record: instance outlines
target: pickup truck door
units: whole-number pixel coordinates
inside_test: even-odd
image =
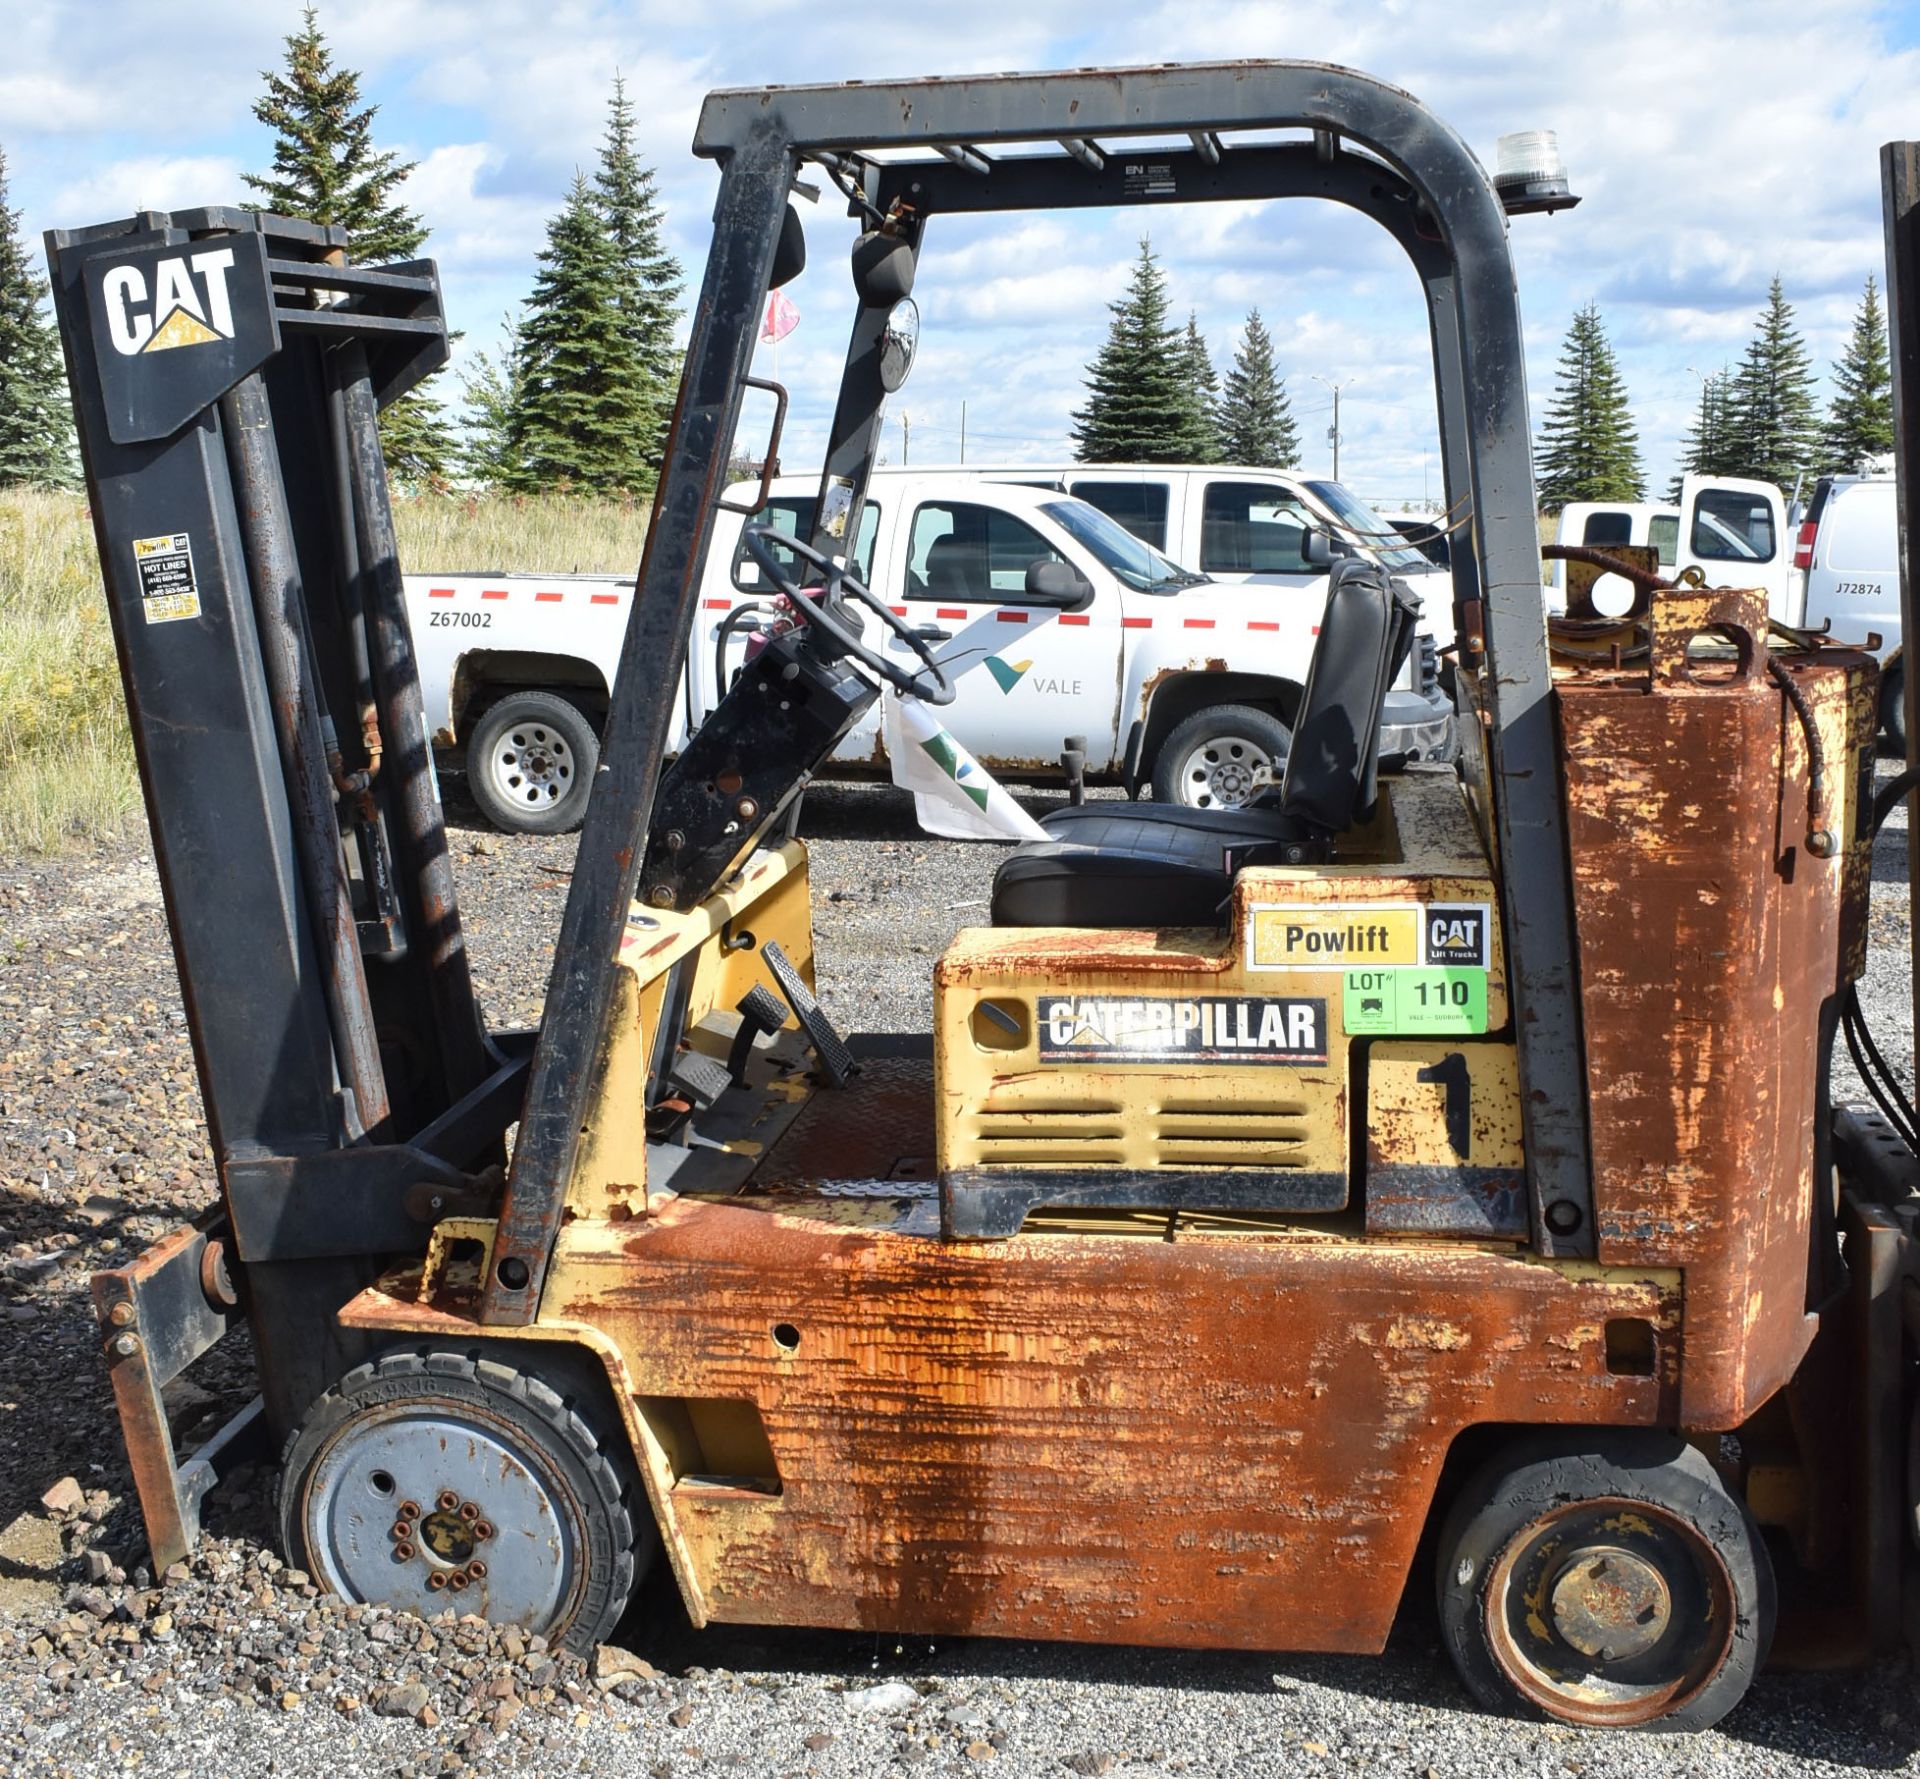
[[[1196,559],[1185,563],[1216,583],[1245,587],[1245,620],[1300,647],[1303,667],[1326,603],[1328,574],[1305,559],[1304,538],[1308,529],[1326,527],[1291,491],[1280,485],[1253,480],[1219,478],[1206,481],[1188,497],[1199,502],[1198,512],[1188,514],[1187,536],[1197,542]]]
[[[1017,775],[1026,770],[1056,771],[1066,736],[1085,736],[1089,771],[1108,771],[1116,763],[1122,614],[1118,587],[1108,573],[1068,539],[1040,526],[1031,514],[998,508],[986,500],[921,500],[898,535],[904,542],[888,574],[889,603],[927,636],[957,685],[955,701],[941,712],[945,725],[989,770]],[[1094,585],[1093,599],[1075,611],[1039,600],[1025,591],[1028,567],[1043,560],[1065,560]],[[905,659],[905,647],[890,641],[889,652]]]
[[[1783,496],[1777,486],[1763,481],[1689,475],[1682,480],[1681,521],[1675,572],[1697,565],[1711,585],[1765,588],[1771,615],[1786,623],[1797,621],[1789,606],[1789,576],[1791,560]]]

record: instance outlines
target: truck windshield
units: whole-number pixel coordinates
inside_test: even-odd
[[[1359,543],[1395,571],[1427,572],[1433,567],[1419,551],[1398,542],[1397,533],[1369,506],[1342,484],[1331,480],[1319,480],[1303,484],[1334,514],[1349,534],[1348,541]]]
[[[1160,592],[1200,584],[1207,578],[1177,565],[1100,510],[1077,498],[1048,503],[1040,509],[1087,549],[1127,587],[1140,592]]]

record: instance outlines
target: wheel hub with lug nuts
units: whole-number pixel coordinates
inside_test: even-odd
[[[328,1585],[346,1597],[431,1614],[454,1596],[466,1596],[461,1607],[499,1621],[538,1625],[552,1621],[566,1606],[579,1578],[580,1530],[562,1508],[558,1490],[478,1419],[472,1422],[435,1416],[402,1416],[356,1423],[322,1456],[311,1475],[305,1507],[309,1546]]]
[[[564,795],[572,775],[572,755],[564,740],[544,724],[519,724],[506,731],[495,746],[493,766],[498,786],[509,799],[534,805],[552,804]]]
[[[1190,753],[1179,778],[1186,802],[1195,807],[1239,807],[1273,779],[1273,761],[1265,749],[1245,737],[1223,736],[1202,743]]]
[[[1590,1546],[1574,1551],[1558,1571],[1548,1590],[1553,1626],[1560,1637],[1573,1648],[1598,1661],[1619,1662],[1644,1653],[1659,1642],[1671,1621],[1672,1601],[1667,1584],[1655,1566],[1637,1554],[1615,1546]]]

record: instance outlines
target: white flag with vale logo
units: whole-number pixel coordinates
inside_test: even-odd
[[[943,838],[1008,841],[1047,838],[1042,828],[940,723],[933,709],[920,700],[887,692],[883,697],[883,730],[894,783],[914,793],[917,821],[924,832]]]

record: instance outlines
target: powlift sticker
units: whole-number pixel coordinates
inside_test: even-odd
[[[1327,1060],[1326,1001],[1315,997],[1042,997],[1037,1006],[1041,1062],[1092,1063],[1171,1061],[1202,1063],[1318,1063]]]
[[[1490,955],[1490,907],[1486,904],[1403,904],[1271,906],[1254,909],[1247,964],[1254,970],[1340,972],[1342,979],[1342,1026],[1352,1036],[1484,1034],[1488,1029],[1488,970]]]
[[[1254,969],[1326,971],[1359,964],[1381,967],[1412,967],[1421,963],[1421,908],[1404,903],[1378,906],[1344,906],[1264,907],[1254,910],[1249,962]]]
[[[145,622],[155,624],[198,617],[201,611],[189,537],[185,533],[132,540]]]
[[[1253,910],[1248,962],[1251,969],[1325,971],[1344,968],[1405,969],[1444,965],[1485,970],[1488,963],[1489,908],[1486,904],[1394,903],[1371,905],[1260,906]]]

